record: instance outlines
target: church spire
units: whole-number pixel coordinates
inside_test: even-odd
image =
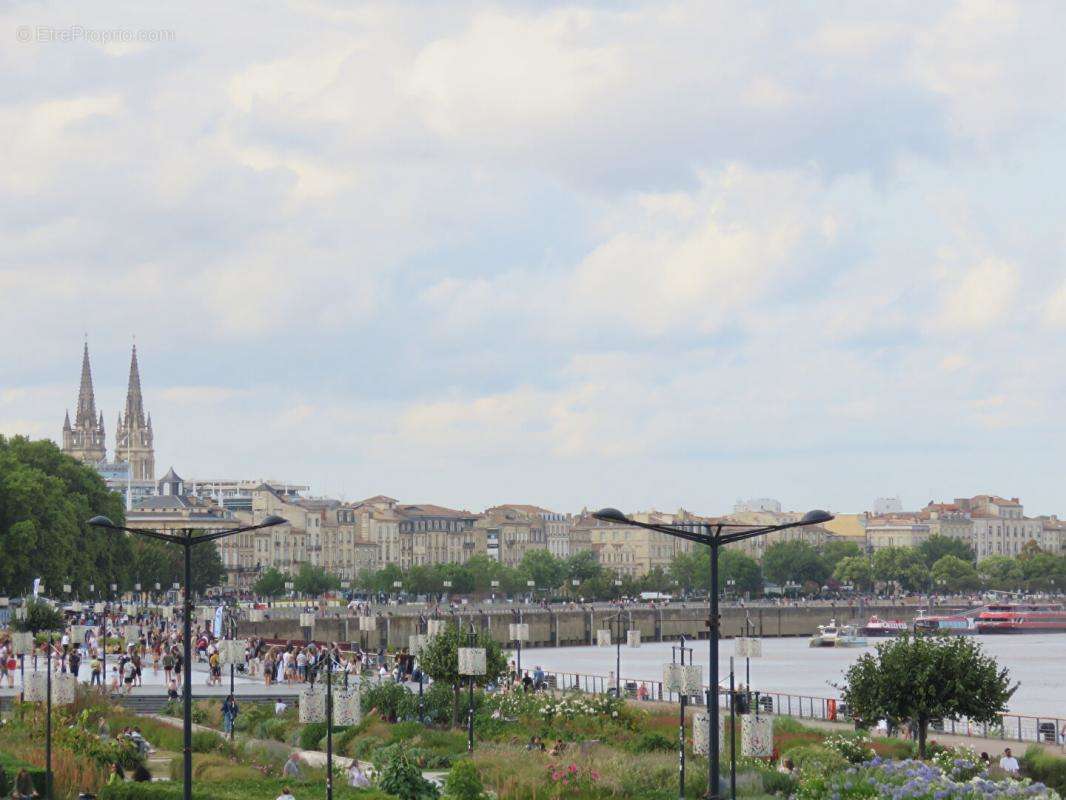
[[[76,417],[76,428],[87,429],[93,427],[96,423],[97,417],[88,346],[86,341],[84,346],[81,379]]]
[[[134,343],[132,350],[128,388],[125,410],[125,423],[127,427],[135,424],[137,428],[144,428],[145,420],[136,346]]]

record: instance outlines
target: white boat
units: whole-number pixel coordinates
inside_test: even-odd
[[[831,619],[828,625],[819,625],[817,633],[812,636],[809,642],[809,647],[833,647],[840,632],[835,619]]]
[[[831,619],[828,625],[818,625],[818,632],[812,636],[809,642],[809,647],[862,647],[867,645],[866,637],[861,636],[853,625],[838,625],[835,619]]]

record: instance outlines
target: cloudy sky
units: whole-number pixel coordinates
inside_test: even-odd
[[[1035,0],[895,3],[533,2],[370,3],[313,1],[267,4],[113,2],[89,13],[83,3],[5,3],[0,14],[0,432],[55,438],[76,396],[82,338],[87,333],[110,446],[124,393],[131,339],[136,335],[160,472],[172,464],[185,477],[278,477],[352,500],[377,493],[470,508],[524,500],[566,510],[602,505],[723,512],[740,496],[774,496],[791,508],[867,509],[875,496],[900,494],[906,505],[988,491],[1021,496],[1032,513],[1066,512],[1061,480],[1066,386],[1066,195],[1066,44],[1060,3]]]

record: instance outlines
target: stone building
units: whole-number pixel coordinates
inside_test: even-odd
[[[115,462],[127,462],[130,466],[132,481],[155,481],[154,447],[151,415],[145,412],[142,395],[136,344],[132,351],[127,394],[124,415],[120,413],[116,433]]]
[[[106,450],[104,421],[102,412],[98,413],[96,408],[88,346],[84,344],[80,385],[77,403],[75,421],[72,426],[68,410],[65,415],[62,434],[62,452],[90,464],[95,464],[106,460]]]

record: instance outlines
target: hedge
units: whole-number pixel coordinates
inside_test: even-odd
[[[14,758],[6,753],[0,752],[0,797],[9,797],[14,787],[15,780],[19,771],[23,769],[27,770],[37,790],[41,796],[45,796],[46,770],[26,763]]]
[[[326,794],[324,782],[285,781],[280,779],[265,779],[256,781],[208,782],[194,783],[193,800],[272,800],[280,795],[283,787],[289,787],[297,800],[324,800]],[[103,787],[98,794],[99,800],[182,800],[182,782],[161,781],[140,783],[128,782]],[[340,778],[334,781],[334,799],[339,800],[395,800],[394,796],[375,789],[360,790],[345,786]]]

